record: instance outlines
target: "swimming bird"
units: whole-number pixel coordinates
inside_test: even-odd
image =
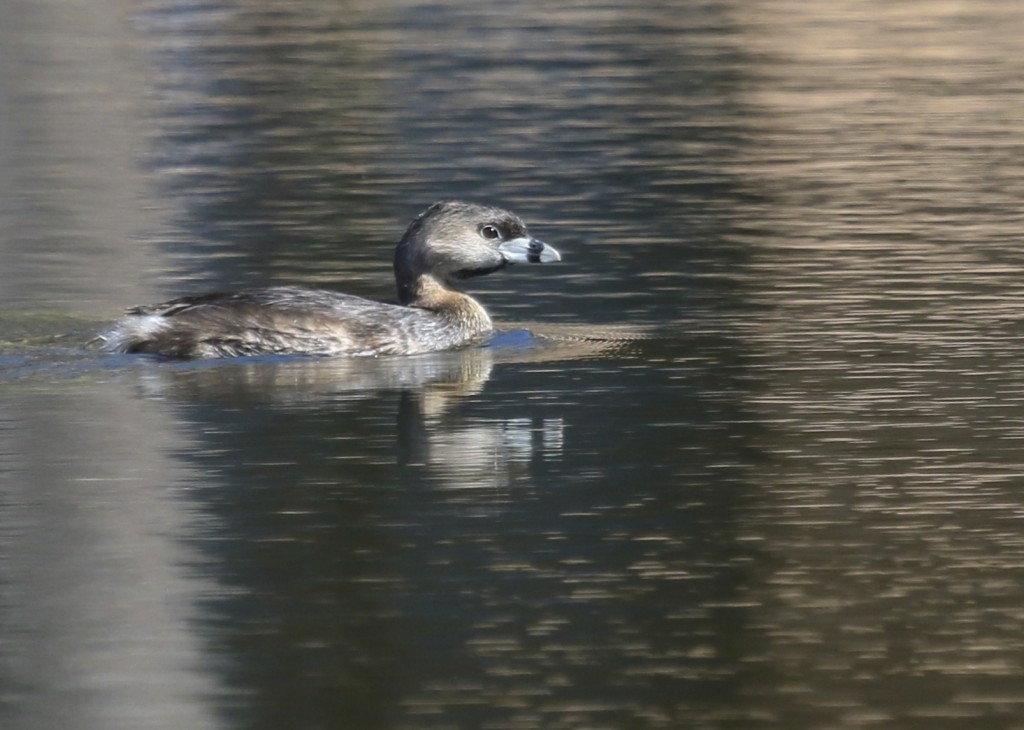
[[[562,260],[556,249],[529,234],[525,223],[514,213],[495,207],[461,201],[441,201],[429,207],[411,223],[394,251],[394,269],[399,304],[383,303],[329,290],[279,286],[180,298],[129,310],[125,317],[97,338],[101,348],[111,353],[147,353],[169,358],[216,358],[276,354],[302,354],[357,357],[417,354],[465,347],[483,341],[493,330],[491,318],[480,303],[460,289],[462,280],[491,273],[518,263],[548,263]]]

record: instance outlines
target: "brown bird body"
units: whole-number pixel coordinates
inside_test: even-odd
[[[431,206],[412,222],[395,251],[394,267],[400,305],[386,304],[328,290],[293,287],[273,287],[182,298],[130,310],[127,316],[98,338],[104,350],[121,353],[147,353],[173,358],[200,358],[293,353],[340,356],[408,355],[459,348],[479,342],[493,331],[491,320],[483,306],[459,288],[460,280],[487,274],[517,263],[543,263],[561,260],[558,251],[530,235],[521,219],[503,209],[457,201],[445,201]]]

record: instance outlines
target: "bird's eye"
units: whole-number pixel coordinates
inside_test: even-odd
[[[485,225],[480,228],[480,233],[485,239],[494,240],[501,238],[501,234],[497,227],[493,225]]]

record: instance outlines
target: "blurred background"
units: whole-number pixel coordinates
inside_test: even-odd
[[[1004,0],[679,0],[675,2],[424,0],[6,0],[0,7],[0,727],[21,728],[587,728],[1024,728],[1024,289],[1024,10]],[[225,288],[294,282],[390,300],[392,250],[408,222],[432,201],[459,196],[512,208],[565,257],[560,266],[519,268],[471,283],[503,332],[487,347],[415,358],[356,361],[285,358],[183,364],[95,353],[84,345],[127,306]]]

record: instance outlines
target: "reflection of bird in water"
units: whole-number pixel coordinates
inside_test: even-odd
[[[102,347],[110,352],[155,354],[175,358],[225,357],[288,353],[345,356],[407,355],[460,348],[480,341],[492,332],[492,323],[485,309],[474,299],[458,289],[459,280],[491,273],[516,263],[542,263],[560,261],[558,251],[530,235],[521,218],[503,209],[456,201],[435,203],[412,222],[395,250],[394,267],[400,305],[387,304],[331,291],[288,287],[275,287],[183,298],[155,305],[139,307],[98,338]]]
[[[641,344],[658,342],[632,329],[625,333],[616,328],[585,329],[572,325],[546,325],[536,334],[522,329],[496,334],[487,346],[423,354],[415,357],[353,358],[280,357],[169,363],[158,369],[147,368],[141,388],[148,395],[188,402],[243,402],[297,405],[307,403],[319,409],[330,401],[340,406],[391,391],[417,392],[422,415],[428,419],[442,415],[457,401],[482,391],[496,367],[530,364],[554,364],[576,361],[646,357]],[[124,369],[126,377],[136,371]]]

